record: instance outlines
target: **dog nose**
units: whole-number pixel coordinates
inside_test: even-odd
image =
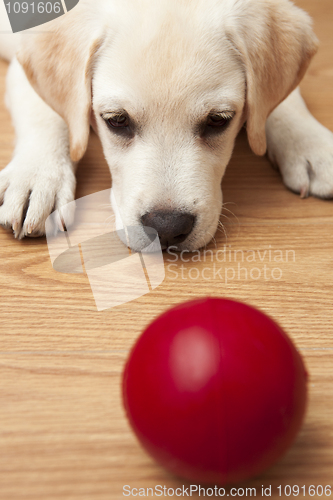
[[[157,232],[162,246],[170,247],[168,246],[176,245],[184,241],[192,231],[196,217],[189,213],[170,211],[158,210],[154,211],[148,212],[141,217],[141,223],[145,226],[155,229]]]

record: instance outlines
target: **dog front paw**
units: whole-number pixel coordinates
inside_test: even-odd
[[[22,157],[15,156],[13,160],[0,173],[0,225],[13,230],[15,238],[21,239],[25,236],[40,236],[45,234],[45,221],[52,211],[58,209],[74,200],[76,182],[72,164],[64,159],[58,160],[50,167],[49,162],[46,158],[45,162],[32,160]],[[74,214],[66,214],[66,221],[70,220]],[[60,219],[58,223],[60,229],[63,229]]]
[[[297,128],[290,129],[282,123],[278,133],[271,134],[267,133],[268,147],[268,156],[272,163],[277,166],[280,171],[283,178],[284,182],[289,189],[300,194],[303,199],[311,195],[326,199],[333,198],[333,134],[312,117],[306,120]]]

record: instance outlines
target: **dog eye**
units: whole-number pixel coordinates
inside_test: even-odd
[[[235,114],[233,111],[223,111],[219,112],[212,112],[208,115],[206,119],[201,125],[200,130],[200,134],[202,138],[208,138],[213,137],[221,134],[227,129]]]
[[[123,114],[124,115],[116,115],[107,119],[106,120],[108,124],[111,128],[125,128],[129,127],[129,119],[127,115]]]
[[[223,114],[212,114],[207,117],[206,127],[209,129],[224,129],[230,122],[232,118],[232,116],[231,115]]]

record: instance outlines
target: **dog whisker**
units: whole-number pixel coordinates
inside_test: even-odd
[[[115,216],[113,215],[111,215],[105,219],[105,223],[112,219],[113,219],[114,222],[115,220]]]
[[[226,240],[226,242],[228,238],[226,230],[224,226],[220,220],[218,223],[217,231],[220,231],[224,236]]]
[[[240,223],[239,218],[230,210],[224,206],[226,205],[224,203],[222,206],[222,210],[221,215],[228,218],[225,214],[222,213],[223,211],[224,210],[230,213],[236,220],[239,225]]]

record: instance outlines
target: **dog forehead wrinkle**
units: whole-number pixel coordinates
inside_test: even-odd
[[[177,9],[166,8],[167,2],[162,1],[159,15],[156,22],[152,21],[150,11],[145,23],[154,27],[146,31],[137,19],[133,26],[129,23],[125,23],[125,29],[108,41],[104,47],[104,54],[101,59],[103,75],[107,75],[111,82],[121,82],[121,86],[131,87],[135,86],[135,93],[139,91],[157,102],[175,102],[175,97],[179,96],[178,102],[192,94],[196,95],[202,90],[217,87],[224,81],[234,80],[235,71],[240,65],[228,39],[221,30],[211,30],[209,26],[203,26],[177,13]],[[194,0],[194,4],[200,4],[200,0]],[[180,2],[186,5],[189,2]]]
[[[233,78],[235,67],[229,54],[210,54],[208,50],[197,50],[190,44],[182,41],[178,43],[169,37],[160,44],[152,44],[149,51],[137,55],[137,66],[135,70],[137,82],[145,92],[151,94],[152,89],[156,92],[155,100],[174,100],[177,96],[179,101],[192,96],[196,96],[201,92],[207,92],[219,88],[222,82]]]

